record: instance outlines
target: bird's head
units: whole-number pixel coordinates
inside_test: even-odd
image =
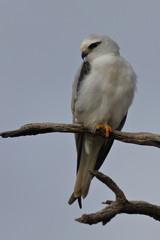
[[[81,49],[81,55],[84,60],[84,61],[88,61],[90,62],[96,58],[103,55],[108,54],[118,55],[119,53],[119,47],[116,42],[115,42],[107,36],[103,35],[92,34],[82,42],[80,49]]]

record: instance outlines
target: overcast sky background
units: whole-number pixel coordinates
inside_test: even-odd
[[[91,33],[107,34],[117,42],[121,49],[121,53],[132,65],[138,76],[138,88],[133,105],[130,109],[124,130],[130,132],[147,131],[159,134],[160,113],[159,109],[160,97],[160,1],[130,0],[81,0],[77,1],[73,0],[64,1],[60,0],[0,0],[0,114],[0,131],[16,129],[27,123],[36,122],[46,122],[71,123],[72,118],[70,108],[72,82],[76,71],[81,62],[80,52],[79,48],[82,40]],[[122,215],[115,217],[106,227],[99,224],[92,226],[84,225],[73,220],[85,213],[91,213],[103,208],[102,201],[114,199],[113,193],[97,180],[93,180],[88,197],[83,202],[83,209],[79,209],[77,203],[69,206],[67,202],[74,187],[76,167],[76,153],[73,135],[59,133],[9,139],[0,139],[0,240],[21,240],[36,239],[40,240],[63,239],[128,239],[159,239],[160,233],[160,223],[148,217],[131,215]],[[160,205],[160,192],[159,188],[160,176],[160,154],[159,149],[122,143],[116,141],[101,171],[114,179],[124,191],[129,200],[143,200]]]

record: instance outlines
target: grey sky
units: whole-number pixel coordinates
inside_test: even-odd
[[[159,133],[160,113],[159,109],[160,95],[160,82],[159,78],[160,64],[160,36],[159,29],[160,17],[159,13],[160,2],[155,0],[150,1],[140,0],[131,1],[125,0],[102,0],[96,1],[86,0],[76,1],[70,0],[66,1],[58,0],[51,1],[31,0],[0,0],[0,80],[1,84],[0,93],[0,131],[8,130],[17,128],[24,124],[32,122],[57,122],[70,123],[72,118],[70,108],[71,88],[74,75],[81,62],[79,46],[84,37],[92,33],[106,34],[115,40],[120,45],[121,53],[132,65],[138,76],[138,90],[133,104],[130,110],[124,130],[132,132],[137,131],[147,131]],[[76,161],[76,156],[74,140],[72,134],[48,134],[39,136],[10,139],[0,139],[0,239],[4,240],[53,239],[105,239],[151,239],[158,239],[160,232],[160,227],[159,223],[147,217],[141,216],[122,215],[117,217],[104,227],[99,224],[95,226],[89,226],[77,223],[74,219],[84,213],[90,213],[102,208],[101,201],[114,198],[113,194],[94,178],[88,197],[83,202],[83,209],[79,209],[77,204],[70,206],[67,203],[69,197],[72,192],[75,179]],[[159,149],[115,142],[106,162],[100,170],[107,174],[115,180],[124,191],[129,200],[145,200],[159,205],[160,195],[158,191],[160,178],[159,171],[160,167],[159,154]]]

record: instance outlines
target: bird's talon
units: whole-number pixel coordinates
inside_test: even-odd
[[[111,132],[113,131],[111,127],[108,125],[106,125],[101,123],[96,126],[96,130],[97,132],[101,132],[105,134],[103,135],[106,137],[108,137],[110,133]]]
[[[113,130],[109,125],[105,125],[105,136],[108,137],[109,135]]]

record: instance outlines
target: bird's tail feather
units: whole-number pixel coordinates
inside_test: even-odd
[[[87,160],[86,165],[83,176],[82,184],[82,188],[81,193],[82,197],[85,198],[87,196],[91,182],[91,181],[93,177],[92,176],[89,172],[89,171],[93,171],[94,170],[97,158],[94,155],[94,158],[91,154],[91,156],[89,156]]]
[[[81,153],[81,157],[79,166],[77,174],[76,181],[74,188],[74,191],[70,198],[68,203],[71,204],[77,199],[78,199],[79,204],[80,208],[82,206],[81,201],[81,197],[85,198],[87,196],[91,182],[92,178],[93,178],[91,174],[88,172],[94,170],[95,168],[96,163],[99,151],[101,147],[104,142],[104,138],[99,137],[98,139],[96,136],[96,138],[88,136],[86,136],[85,141],[83,144]]]
[[[73,204],[77,199],[78,201],[79,207],[82,208],[82,202],[81,197],[76,198],[75,199],[74,194],[73,192],[68,202],[69,205]]]

